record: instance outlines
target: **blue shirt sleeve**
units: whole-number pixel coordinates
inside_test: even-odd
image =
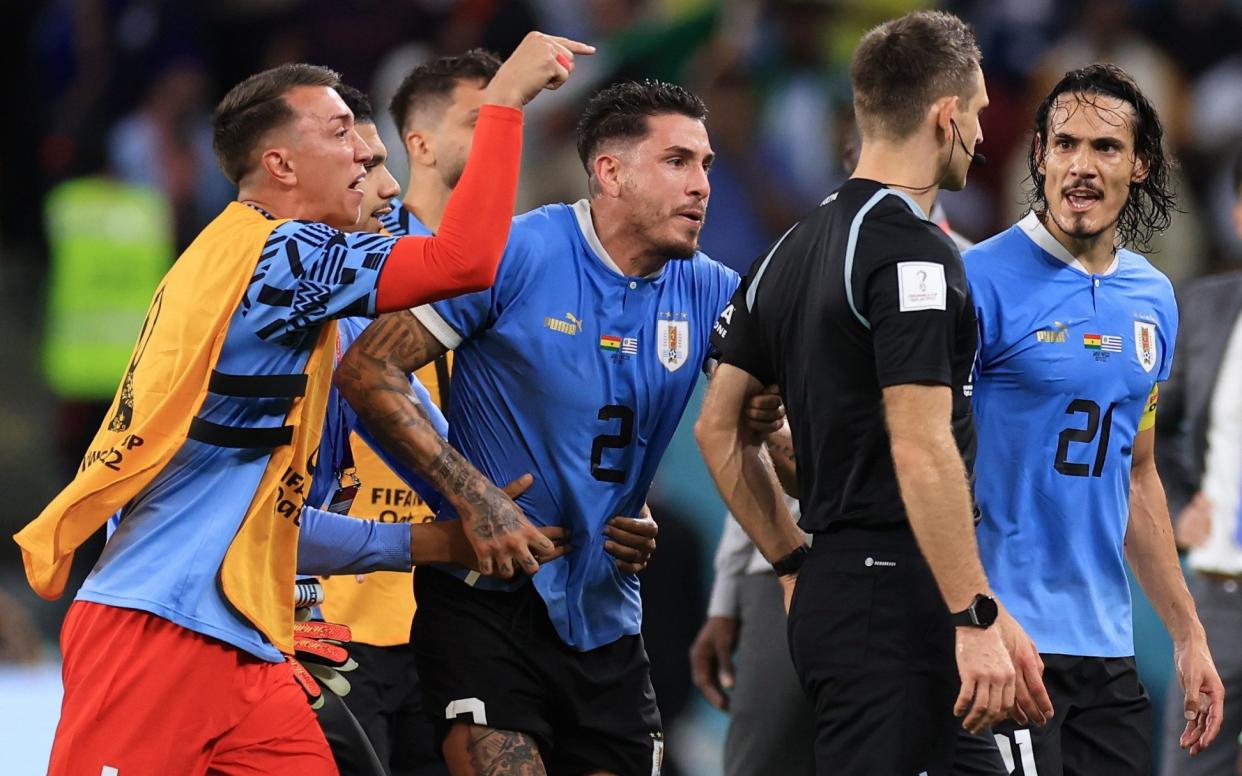
[[[502,257],[495,282],[491,288],[483,291],[459,296],[432,304],[433,308],[461,339],[467,339],[491,327],[506,308],[511,304],[521,290],[536,274],[532,265],[538,256],[543,240],[536,227],[539,221],[529,218],[537,212],[515,220],[512,226],[510,238]]]
[[[297,574],[326,575],[349,573],[361,574],[376,571],[408,571],[412,568],[410,525],[403,523],[385,523],[339,515],[311,507],[303,507],[301,514],[301,527],[299,535]]]
[[[242,302],[242,314],[260,338],[266,340],[279,339],[312,327],[328,319],[349,316],[374,316],[379,275],[396,241],[393,237],[367,233],[343,233],[321,223],[289,220],[275,228],[266,243]]]
[[[1179,325],[1179,310],[1171,283],[1165,278],[1167,289],[1166,299],[1163,308],[1165,326],[1158,327],[1158,336],[1163,347],[1163,354],[1157,376],[1157,382],[1167,381],[1171,374]]]

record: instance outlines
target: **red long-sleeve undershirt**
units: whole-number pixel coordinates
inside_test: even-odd
[[[494,282],[508,235],[516,199],[522,142],[522,113],[519,109],[487,104],[481,107],[468,160],[460,180],[448,202],[438,232],[433,236],[403,237],[396,242],[380,274],[377,286],[376,313],[391,312],[487,288]]]

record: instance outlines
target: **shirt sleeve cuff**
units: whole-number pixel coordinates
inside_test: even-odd
[[[725,617],[737,619],[740,612],[738,584],[737,577],[730,574],[718,574],[713,583],[707,613],[709,617]]]
[[[444,318],[429,303],[411,309],[411,312],[420,323],[445,347],[450,350],[456,349],[462,343],[462,338]]]
[[[411,550],[411,532],[409,523],[383,523],[375,522],[375,528],[379,542],[378,555],[379,570],[404,572],[408,572],[413,568]]]

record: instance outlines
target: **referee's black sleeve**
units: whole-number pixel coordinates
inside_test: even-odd
[[[711,343],[720,362],[729,364],[749,373],[766,386],[776,382],[773,376],[771,355],[761,340],[756,317],[747,303],[747,290],[751,281],[748,275],[740,284],[729,303],[722,312],[713,328]]]
[[[865,310],[872,334],[877,380],[881,387],[915,383],[952,385],[953,355],[961,309],[966,300],[962,291],[960,261],[937,251],[929,251],[929,255],[881,263],[865,280]]]

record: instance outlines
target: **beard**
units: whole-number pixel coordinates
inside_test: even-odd
[[[441,176],[445,186],[451,191],[456,188],[463,174],[466,164],[466,160],[464,159],[454,160],[441,169]]]

